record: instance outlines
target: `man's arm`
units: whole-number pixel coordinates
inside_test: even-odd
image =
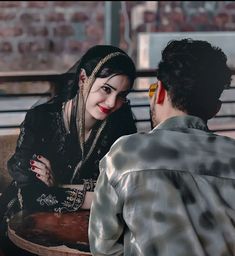
[[[105,171],[103,169],[98,179],[97,184],[95,189],[95,193],[91,208],[91,212],[89,224],[89,234],[90,248],[93,256],[98,255],[100,256],[105,255],[123,255],[123,243],[120,242],[120,238],[123,232],[124,224],[120,214],[122,210],[122,206],[115,190],[109,182]]]

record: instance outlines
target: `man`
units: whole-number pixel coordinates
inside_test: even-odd
[[[171,41],[163,51],[157,74],[158,80],[157,84],[150,87],[152,121],[155,127],[151,132],[135,134],[123,137],[116,141],[109,152],[100,162],[100,174],[91,211],[89,231],[90,244],[93,255],[168,256],[216,256],[235,255],[235,140],[214,134],[208,130],[207,121],[219,111],[221,104],[219,99],[222,92],[231,83],[231,73],[226,63],[226,57],[221,49],[211,46],[208,42],[185,39],[177,41]]]

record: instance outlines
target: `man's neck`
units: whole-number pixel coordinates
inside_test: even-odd
[[[168,119],[173,117],[180,116],[184,116],[188,114],[184,112],[175,108],[171,107],[166,109],[165,109],[164,113],[163,110],[160,117],[159,115],[158,124],[162,123]]]

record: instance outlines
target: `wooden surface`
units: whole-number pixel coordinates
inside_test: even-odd
[[[33,213],[21,212],[17,214],[9,221],[8,234],[11,241],[21,248],[30,252],[44,256],[54,256],[52,255],[61,256],[82,256],[91,255],[89,251],[88,236],[88,232],[89,210],[82,210],[75,213],[55,213],[43,212]]]

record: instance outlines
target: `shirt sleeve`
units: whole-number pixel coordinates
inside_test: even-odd
[[[91,212],[89,224],[89,236],[90,248],[93,255],[100,255],[98,256],[107,255],[123,255],[123,244],[121,240],[124,228],[124,223],[121,217],[122,205],[119,198],[117,193],[112,185],[110,184],[105,171],[102,171],[99,176],[95,190],[95,193],[91,208]]]

